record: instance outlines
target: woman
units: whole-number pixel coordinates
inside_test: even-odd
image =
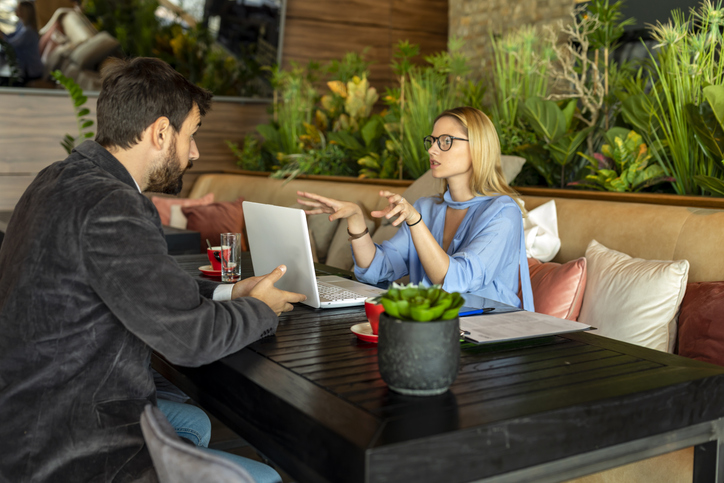
[[[409,274],[412,283],[439,284],[448,292],[468,293],[520,307],[518,296],[519,274],[522,285],[523,307],[533,312],[533,301],[524,242],[522,212],[515,193],[506,182],[500,166],[500,145],[494,126],[483,112],[469,107],[460,107],[443,112],[435,121],[432,135],[425,137],[424,142],[429,154],[432,177],[445,180],[445,192],[438,197],[422,198],[411,206],[401,195],[381,190],[380,195],[387,198],[389,204],[384,210],[372,212],[375,217],[395,218],[393,225],[402,227],[390,240],[376,246],[371,240],[360,207],[355,203],[334,200],[311,193],[297,192],[303,198],[298,201],[308,207],[307,214],[330,213],[329,220],[346,218],[355,262],[355,274],[359,280],[373,284],[383,281],[392,281]]]
[[[44,68],[41,59],[39,48],[39,38],[37,30],[35,10],[33,2],[23,0],[17,5],[15,13],[18,18],[18,23],[15,31],[5,37],[7,41],[14,49],[21,77],[24,82],[42,77]]]

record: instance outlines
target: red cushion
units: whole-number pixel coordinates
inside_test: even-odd
[[[184,207],[202,205],[208,205],[214,201],[214,193],[208,193],[202,197],[195,199],[152,196],[151,200],[154,204],[159,214],[162,224],[169,225],[170,221],[171,205],[180,205]]]
[[[220,202],[203,205],[182,207],[182,211],[188,220],[187,229],[200,232],[201,242],[200,251],[206,254],[207,248],[206,238],[213,246],[219,246],[221,233],[242,233],[241,247],[243,252],[248,250],[244,234],[245,227],[242,204],[245,198],[241,197],[233,202]]]
[[[528,259],[532,290],[536,312],[570,320],[577,320],[581,308],[586,282],[586,261],[585,256],[562,264],[553,262],[543,263],[533,258]]]
[[[687,357],[724,366],[724,281],[716,282],[699,282],[687,284],[686,290],[682,303],[678,323],[678,354]]]

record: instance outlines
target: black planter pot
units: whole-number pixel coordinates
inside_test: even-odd
[[[402,321],[382,312],[380,316],[378,347],[378,363],[381,376],[391,389],[402,394],[416,396],[429,396],[444,393],[455,379],[458,373],[460,357],[460,342],[459,319],[425,322]]]

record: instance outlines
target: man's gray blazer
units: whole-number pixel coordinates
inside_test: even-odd
[[[224,302],[210,300],[216,283],[193,280],[169,255],[156,209],[138,190],[130,174],[118,160],[97,143],[88,140],[63,161],[44,169],[23,195],[15,209],[0,251],[0,481],[25,482],[49,481],[62,482],[152,481],[156,479],[139,424],[144,405],[157,399],[149,366],[152,349],[178,365],[197,366],[219,359],[276,330],[278,319],[268,306],[252,297]]]

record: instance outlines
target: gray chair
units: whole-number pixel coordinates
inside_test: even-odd
[[[141,428],[158,476],[161,483],[251,483],[255,481],[245,469],[223,458],[205,452],[192,445],[183,442],[161,411],[156,407],[149,404],[145,408],[141,418]]]

